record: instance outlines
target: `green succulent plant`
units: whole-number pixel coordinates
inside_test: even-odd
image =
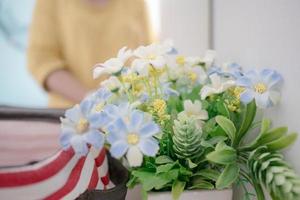
[[[293,169],[288,166],[286,161],[283,160],[283,156],[277,152],[270,152],[266,147],[262,147],[252,152],[248,163],[250,172],[255,179],[255,181],[263,185],[268,191],[271,195],[273,200],[279,200],[283,199],[288,200],[293,200],[300,199],[300,178],[296,174]]]
[[[202,130],[196,126],[196,120],[193,118],[187,116],[183,113],[179,115],[178,119],[174,121],[174,127],[173,125],[174,134],[172,138],[173,140],[173,147],[175,155],[179,158],[194,161],[198,159],[199,159],[203,152],[203,148],[201,145],[201,143],[203,135]]]

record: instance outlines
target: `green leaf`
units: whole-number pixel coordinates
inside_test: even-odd
[[[167,164],[158,166],[156,170],[156,174],[157,174],[170,171],[175,165],[177,163],[169,163]]]
[[[286,135],[286,134],[288,130],[288,128],[286,127],[281,127],[274,129],[261,135],[261,136],[257,141],[256,146],[255,144],[255,148],[259,146],[265,145],[269,143],[279,139],[285,135]]]
[[[220,175],[220,172],[212,169],[206,169],[202,170],[192,175],[193,176],[200,176],[210,180],[216,181]]]
[[[261,128],[261,132],[260,130],[261,134],[266,133],[269,129],[271,124],[271,120],[267,119],[263,119],[262,121]]]
[[[233,145],[236,146],[238,146],[248,131],[251,126],[251,125],[253,122],[254,118],[256,114],[256,105],[254,99],[253,101],[249,103],[246,107],[244,112],[243,112],[241,117],[242,119],[241,124],[237,133],[236,140],[235,140]]]
[[[218,179],[216,183],[216,188],[218,189],[222,189],[230,187],[236,180],[237,179],[239,175],[240,169],[237,163],[232,164],[228,165],[227,165],[222,173]]]
[[[214,185],[211,183],[207,181],[203,180],[200,180],[198,181],[188,188],[188,189],[192,190],[193,189],[203,189],[210,190],[214,189]]]
[[[216,116],[216,118],[215,119],[218,124],[225,132],[231,140],[232,141],[236,140],[235,139],[236,131],[236,129],[232,121],[227,118],[223,116]]]
[[[189,159],[188,160],[188,165],[190,169],[192,169],[198,166],[198,165],[194,163]]]
[[[126,185],[128,188],[134,188],[134,187],[138,182],[137,177],[133,176],[130,176],[130,178]]]
[[[172,186],[172,194],[173,200],[178,200],[180,196],[184,190],[186,183],[187,182],[182,182],[177,180],[175,181],[174,182]]]
[[[216,107],[217,107],[217,111],[222,115],[228,118],[230,118],[230,113],[225,104],[223,103],[225,102],[219,101],[221,102],[217,102]]]
[[[140,181],[144,190],[147,191],[153,190],[152,189],[157,187],[161,187],[165,185],[171,181],[171,180],[173,180],[166,176],[162,176],[156,175],[155,174],[151,172],[139,171],[133,171],[132,174],[137,177]]]
[[[160,156],[155,159],[155,163],[158,164],[163,164],[170,163],[174,162],[169,156],[163,155],[161,156]]]
[[[287,135],[276,140],[268,144],[267,145],[268,148],[273,151],[278,150],[284,149],[285,148],[289,146],[295,142],[297,138],[297,133],[292,133],[288,135]]]
[[[221,164],[225,165],[230,164],[236,161],[237,157],[236,151],[233,149],[221,149],[223,150],[214,151],[210,153],[206,156],[207,160],[208,160],[215,163],[220,164]]]

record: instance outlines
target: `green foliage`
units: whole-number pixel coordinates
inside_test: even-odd
[[[173,148],[176,155],[179,159],[190,160],[194,162],[198,161],[201,156],[203,152],[203,148],[201,145],[202,137],[202,133],[201,129],[197,128],[195,119],[187,117],[186,115],[179,115],[178,120],[177,119],[174,123],[173,131],[174,129],[173,142]]]
[[[241,149],[241,150],[246,151],[251,151],[256,149],[261,146],[267,146],[269,150],[274,151],[283,149],[288,147],[292,144],[294,143],[297,138],[297,133],[292,133],[288,134],[288,129],[287,127],[283,127],[275,128],[270,130],[270,120],[266,119],[264,119],[261,126],[261,130],[259,134],[252,144],[249,145],[242,148]]]
[[[283,159],[282,155],[276,152],[271,152],[265,147],[261,147],[252,152],[248,163],[250,170],[252,176],[255,180],[257,182],[265,187],[271,195],[273,199],[280,199],[293,200],[300,199],[300,178],[296,174],[293,169],[289,167]]]
[[[236,147],[241,143],[241,141],[248,132],[248,131],[252,124],[256,114],[256,106],[255,101],[253,101],[247,105],[243,108],[239,118],[241,119],[235,124],[239,125],[236,127],[239,127],[238,130],[237,134],[236,139],[234,142],[233,146]]]
[[[178,180],[176,180],[172,185],[172,196],[174,200],[178,200],[185,187],[186,183],[187,182],[182,182]]]
[[[219,142],[215,149],[215,150],[206,155],[207,160],[217,164],[226,165],[232,164],[232,163],[236,162],[237,158],[237,155],[236,150],[231,147],[226,145],[224,142]]]
[[[235,126],[232,121],[225,117],[221,116],[216,116],[216,118],[215,119],[218,124],[225,132],[231,140],[233,143],[236,137],[236,130]]]
[[[219,189],[223,189],[231,186],[237,179],[239,175],[240,168],[237,163],[231,163],[233,164],[228,164],[225,168],[222,173],[219,177],[216,182],[216,188]]]

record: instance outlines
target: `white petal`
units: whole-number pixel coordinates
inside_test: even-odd
[[[273,104],[274,105],[278,104],[281,98],[281,95],[279,91],[278,91],[272,90],[274,91],[269,91],[269,96]]]
[[[211,81],[213,88],[220,88],[221,86],[221,77],[216,73],[213,74],[209,76],[209,77]]]
[[[204,86],[201,90],[200,93],[202,101],[203,100],[204,100],[209,96],[216,93],[216,89],[208,86]]]
[[[128,162],[131,167],[138,167],[142,165],[143,159],[143,155],[142,153],[137,146],[133,146],[131,147],[130,147],[126,155]]]
[[[193,104],[191,100],[185,100],[184,103],[184,109],[185,111],[189,111],[192,110]]]
[[[100,64],[96,66],[93,71],[93,78],[95,79],[103,75],[109,74],[109,70],[106,68],[101,64]]]
[[[268,92],[266,92],[262,94],[257,94],[256,92],[255,97],[256,103],[258,107],[263,109],[267,108],[271,106],[271,103],[269,99],[269,95]]]

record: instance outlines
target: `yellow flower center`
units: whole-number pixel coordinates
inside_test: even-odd
[[[255,85],[254,88],[255,92],[262,94],[265,92],[266,92],[267,88],[267,86],[263,83],[259,83]]]
[[[185,57],[183,56],[177,56],[176,59],[176,63],[179,65],[184,65],[185,63]]]
[[[197,80],[197,74],[193,72],[190,72],[188,76],[191,81],[194,82]]]
[[[94,110],[97,112],[101,112],[104,106],[104,103],[103,102],[99,103],[99,104],[95,106]]]
[[[89,125],[88,121],[86,119],[82,118],[81,118],[78,123],[76,129],[78,132],[79,133],[83,133],[88,129]]]
[[[131,133],[132,134],[128,134],[127,137],[127,142],[132,145],[136,145],[139,141],[139,136],[137,134]]]
[[[153,54],[149,54],[147,57],[147,59],[152,60],[156,59],[157,56]]]

